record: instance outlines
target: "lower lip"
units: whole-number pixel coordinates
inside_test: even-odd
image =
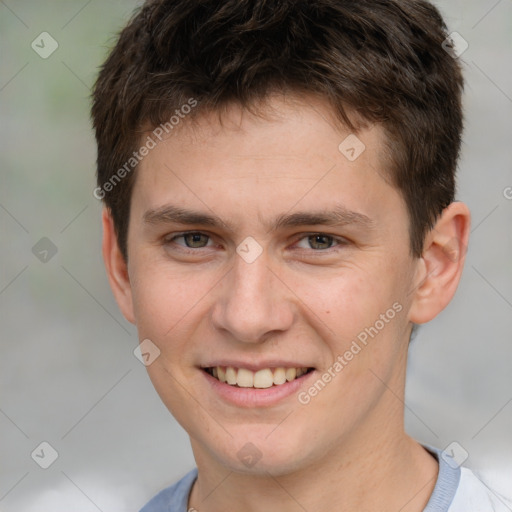
[[[300,388],[306,384],[315,373],[314,370],[292,381],[279,385],[261,389],[257,388],[246,388],[234,386],[222,382],[210,375],[205,370],[200,370],[205,377],[212,390],[225,401],[237,406],[250,408],[259,407],[266,407],[274,405],[298,392]]]

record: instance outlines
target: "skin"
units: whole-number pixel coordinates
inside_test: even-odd
[[[352,163],[337,148],[350,132],[331,119],[328,105],[319,97],[268,97],[265,119],[234,106],[227,108],[220,125],[217,114],[203,114],[194,124],[185,122],[146,156],[138,168],[133,194],[128,239],[128,264],[120,254],[108,209],[103,214],[104,239],[103,253],[111,286],[125,318],[137,325],[140,341],[149,338],[162,352],[146,369],[162,400],[189,435],[199,473],[188,503],[200,512],[232,510],[262,511],[339,510],[422,511],[432,493],[439,468],[435,459],[404,432],[404,393],[407,352],[412,323],[426,323],[443,310],[455,293],[461,275],[469,233],[470,213],[462,202],[451,203],[426,237],[422,258],[412,258],[409,251],[408,214],[402,197],[386,178],[382,128],[376,124],[356,134],[367,149]],[[220,357],[248,361],[281,359],[299,361],[316,370],[315,382],[367,327],[371,326],[396,302],[403,309],[306,405],[299,403],[295,394],[270,407],[239,407],[226,403],[212,391],[199,366]],[[304,225],[270,230],[268,226],[279,215],[302,211],[332,210],[336,204],[369,217],[373,225]],[[234,229],[219,227],[145,221],[145,214],[170,204],[215,215]],[[249,235],[264,249],[261,255],[250,265],[236,253],[237,246]],[[250,441],[262,455],[256,464],[247,468],[236,453]],[[171,237],[187,230],[206,234],[197,240]],[[328,235],[317,243],[311,232]]]

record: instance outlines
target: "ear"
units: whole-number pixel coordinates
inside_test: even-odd
[[[114,226],[113,220],[109,210],[105,207],[102,214],[103,236],[102,251],[107,274],[112,291],[120,309],[126,319],[135,325],[135,317],[133,311],[133,304],[131,286],[129,277],[127,264],[119,248],[117,237]]]
[[[420,324],[430,321],[446,307],[453,297],[461,277],[469,240],[470,224],[470,213],[468,208],[464,203],[454,202],[444,209],[436,224],[428,234],[425,240],[423,253],[418,263],[411,307],[409,311],[409,320],[414,323]]]

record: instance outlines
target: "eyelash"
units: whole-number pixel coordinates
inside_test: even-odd
[[[331,253],[334,251],[339,250],[340,247],[348,245],[350,243],[347,239],[321,232],[311,232],[309,233],[303,233],[301,237],[296,239],[295,243],[313,236],[321,236],[326,237],[337,243],[335,246],[324,249],[308,249],[314,253]],[[213,238],[206,233],[198,231],[187,231],[172,235],[171,237],[166,237],[164,240],[164,245],[170,245],[177,239],[182,238],[187,235],[203,235],[209,238],[209,242]],[[191,248],[178,244],[181,251],[186,253],[195,254],[202,249],[207,249],[208,247]],[[309,251],[306,249],[298,249],[304,251]]]

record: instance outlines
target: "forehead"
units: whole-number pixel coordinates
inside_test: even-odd
[[[197,209],[206,212],[213,209],[235,218],[232,225],[246,213],[261,220],[270,222],[269,213],[281,213],[295,209],[302,212],[313,207],[335,206],[361,214],[372,219],[382,214],[382,208],[393,203],[404,214],[402,197],[387,180],[386,138],[381,125],[373,125],[354,133],[336,121],[328,104],[316,97],[279,97],[270,98],[259,115],[255,115],[240,107],[231,104],[220,116],[217,112],[203,113],[191,120],[183,119],[181,126],[163,139],[139,164],[133,196],[134,205],[141,215],[164,208],[170,203],[177,207],[194,204]]]
[[[360,144],[363,137],[371,153],[379,152],[383,171],[386,166],[387,149],[385,132],[381,125],[367,122],[356,114],[354,110],[344,108],[357,128],[351,130],[335,116],[333,107],[323,98],[313,94],[286,93],[272,93],[263,100],[254,101],[246,108],[234,103],[230,103],[214,111],[201,109],[200,105],[187,116],[182,116],[181,120],[173,116],[180,123],[162,135],[163,139],[171,142],[175,139],[175,150],[194,150],[198,147],[229,151],[231,157],[248,156],[242,151],[249,147],[252,140],[256,151],[252,156],[260,159],[280,157],[303,159],[310,157],[322,160],[329,155],[344,154],[352,162],[366,149]],[[258,151],[260,145],[265,143],[265,152]],[[348,137],[347,145],[339,146]],[[327,155],[322,151],[329,146],[329,150]],[[355,153],[348,150],[354,149]]]

